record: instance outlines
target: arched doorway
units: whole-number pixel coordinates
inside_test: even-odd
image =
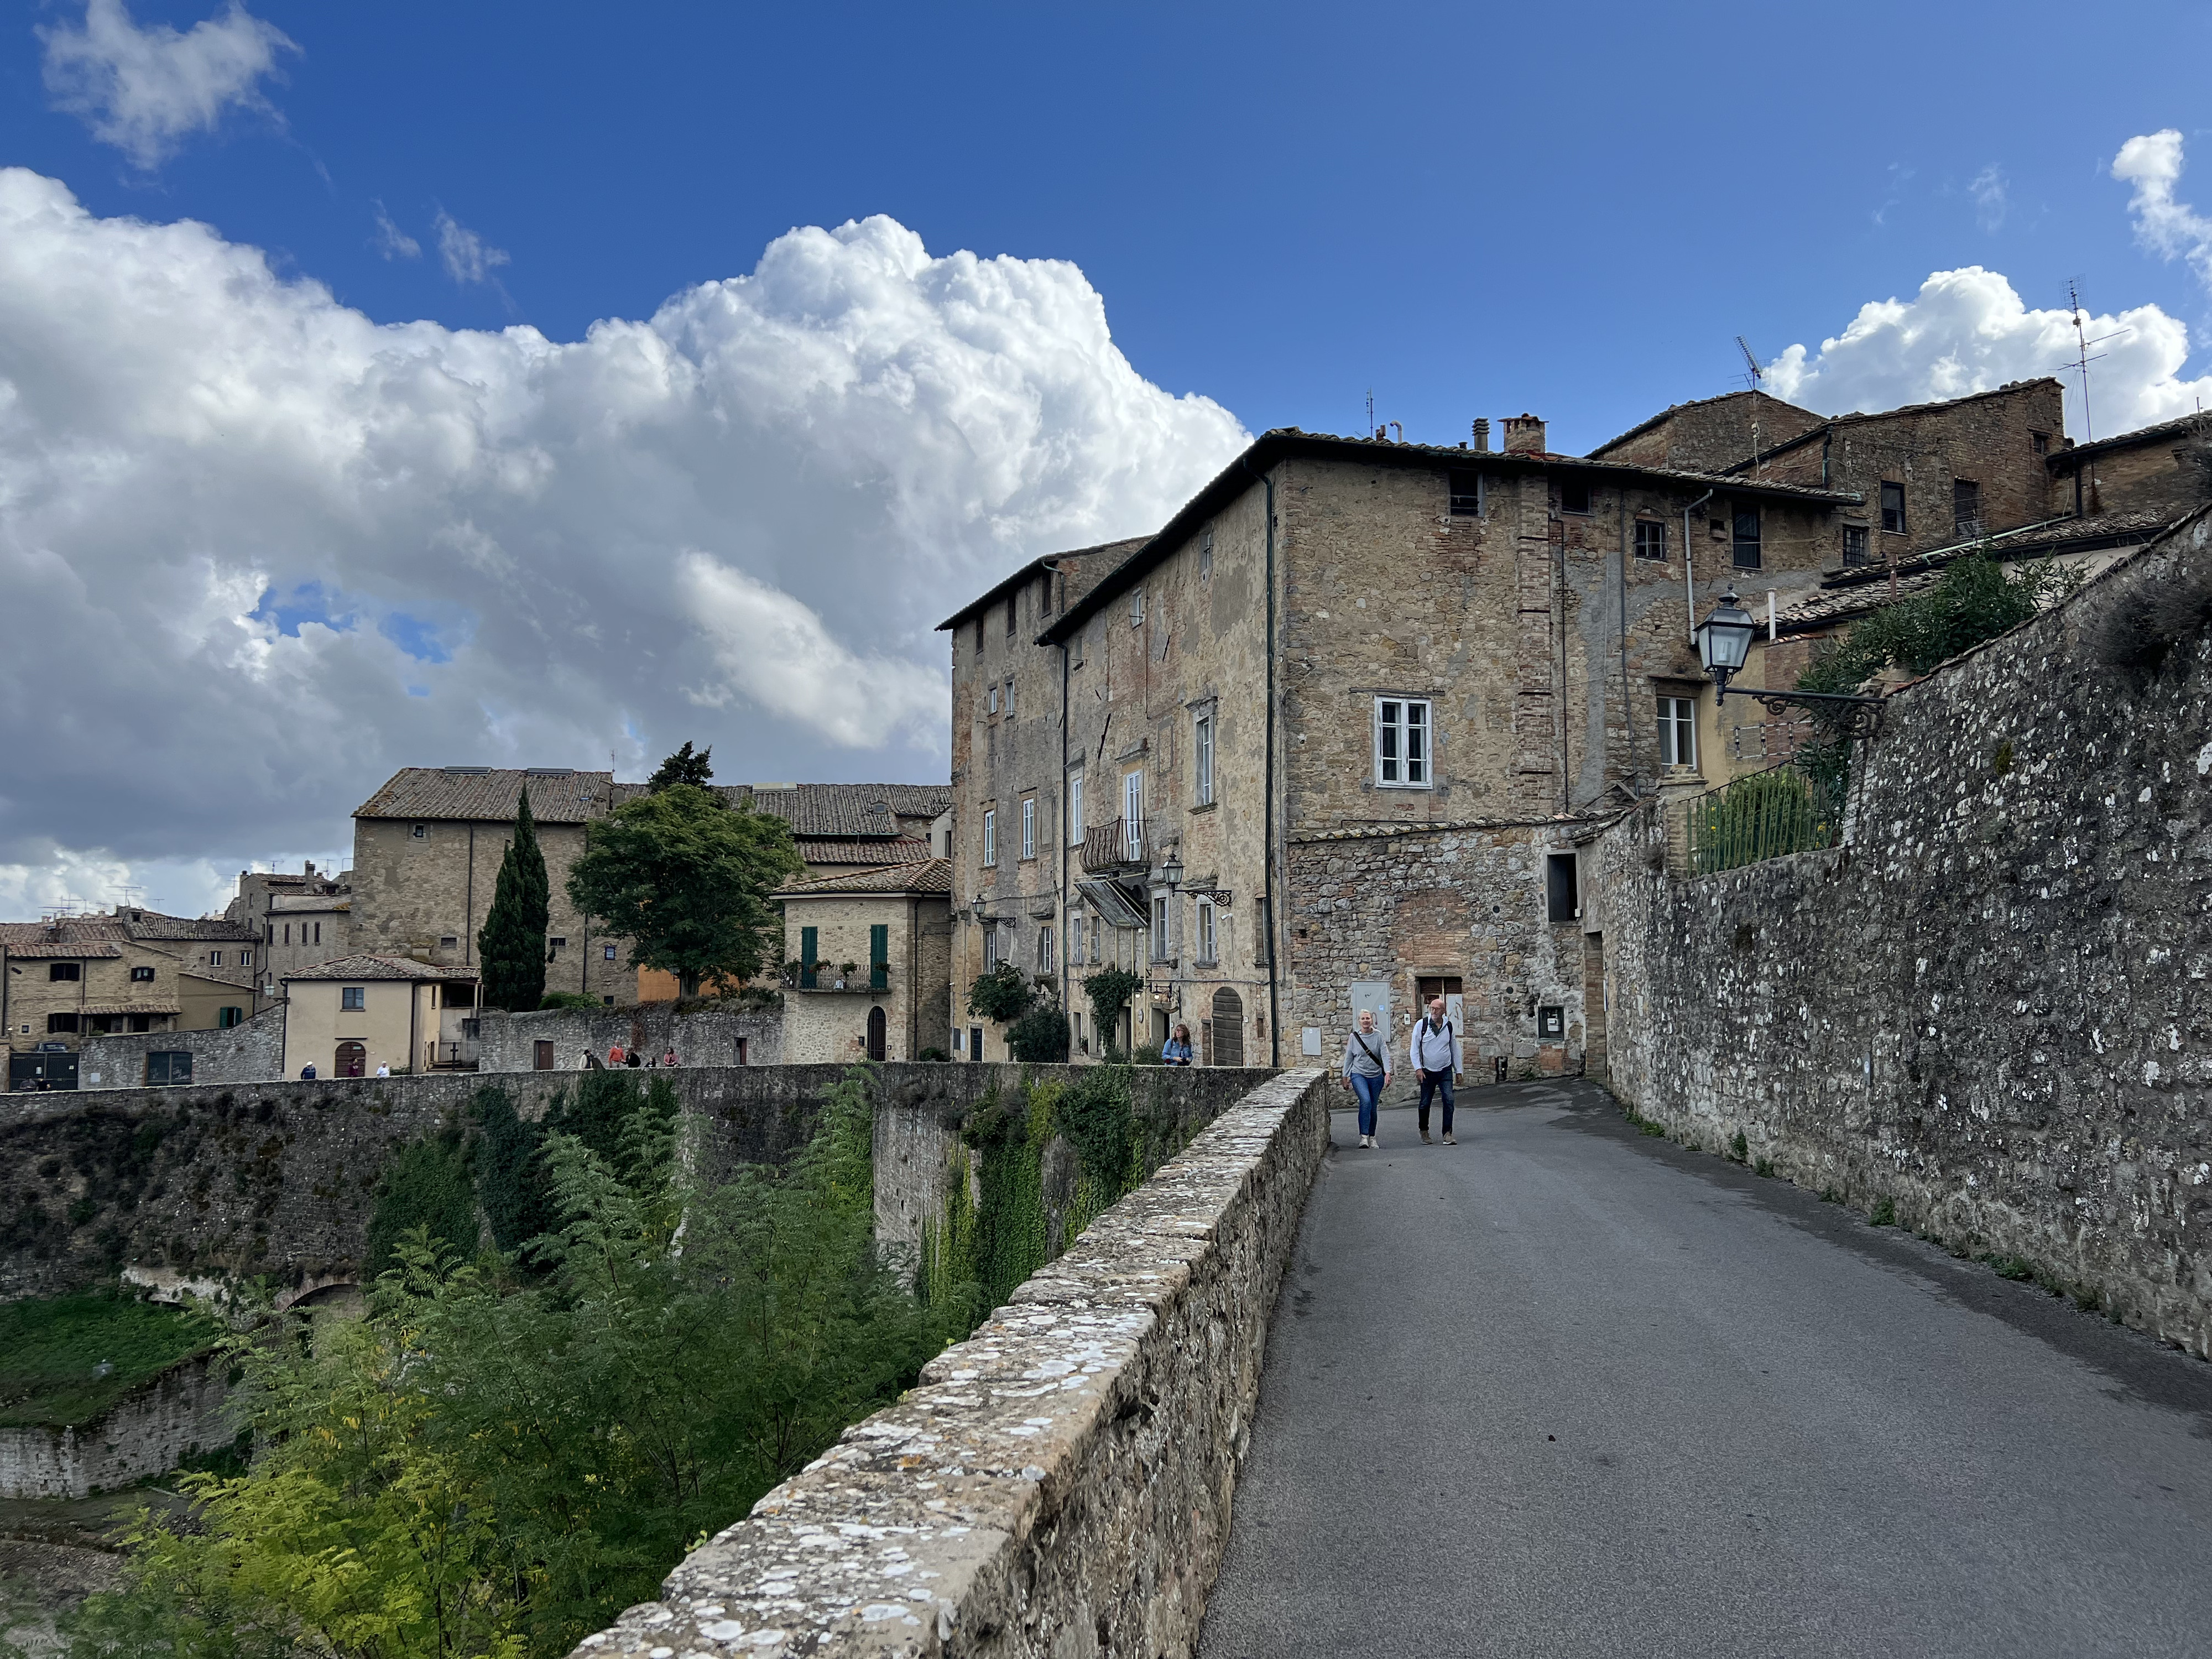
[[[1244,1064],[1243,1030],[1243,1014],[1241,998],[1234,989],[1224,986],[1217,990],[1212,1000],[1212,1064],[1225,1066],[1241,1066]]]
[[[366,1045],[360,1041],[345,1041],[337,1046],[334,1069],[334,1076],[356,1078],[364,1076],[366,1066]]]
[[[882,1006],[877,1006],[870,1008],[866,1027],[866,1053],[870,1060],[883,1061],[886,1056],[887,1022],[885,1012]]]

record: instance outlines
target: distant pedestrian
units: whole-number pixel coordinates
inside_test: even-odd
[[[637,1050],[633,1048],[627,1052],[624,1062],[627,1067],[634,1069],[641,1066],[644,1062],[643,1058]]]
[[[1188,1067],[1194,1062],[1188,1024],[1178,1024],[1167,1042],[1162,1045],[1161,1063],[1166,1066]]]
[[[1432,1095],[1442,1094],[1442,1139],[1444,1145],[1455,1145],[1454,1133],[1455,1085],[1462,1066],[1458,1034],[1446,1015],[1445,1001],[1439,997],[1431,1000],[1425,1017],[1415,1023],[1409,1042],[1409,1060],[1419,1079],[1418,1126],[1423,1144],[1430,1144],[1430,1111]]]
[[[626,1062],[625,1050],[618,1041],[611,1045],[607,1058],[608,1067],[619,1067],[624,1066]]]
[[[301,1080],[316,1080],[318,1074],[316,1066],[311,1062],[302,1066],[300,1074]]]
[[[677,1067],[679,1063],[677,1054],[672,1046],[663,1055],[660,1063],[663,1067],[672,1068]]]
[[[1370,1009],[1360,1012],[1355,1030],[1347,1036],[1341,1068],[1347,1085],[1358,1098],[1360,1146],[1364,1148],[1379,1147],[1376,1120],[1379,1098],[1392,1077],[1392,1065],[1387,1037],[1377,1033],[1375,1013]]]
[[[388,1062],[380,1062],[374,1075],[380,1079],[388,1079],[392,1075]]]

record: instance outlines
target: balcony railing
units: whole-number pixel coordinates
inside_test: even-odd
[[[888,963],[857,964],[850,973],[827,963],[815,965],[811,970],[801,969],[795,988],[803,991],[854,994],[887,991],[890,988],[890,967]]]
[[[1085,830],[1082,855],[1083,866],[1087,874],[1145,866],[1146,857],[1144,821],[1119,819]]]

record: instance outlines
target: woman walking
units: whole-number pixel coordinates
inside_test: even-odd
[[[1358,1123],[1361,1148],[1378,1147],[1376,1116],[1380,1095],[1388,1085],[1392,1074],[1389,1042],[1376,1030],[1376,1017],[1371,1009],[1360,1012],[1356,1030],[1347,1036],[1342,1063],[1343,1077],[1358,1101]]]
[[[1166,1066],[1188,1067],[1193,1064],[1194,1056],[1188,1024],[1178,1024],[1162,1049],[1162,1063]]]

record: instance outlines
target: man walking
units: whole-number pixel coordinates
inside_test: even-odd
[[[1430,1109],[1432,1095],[1442,1094],[1442,1138],[1444,1145],[1455,1145],[1454,1133],[1455,1084],[1462,1065],[1459,1038],[1453,1024],[1445,1017],[1445,1003],[1441,996],[1429,1002],[1426,1016],[1415,1023],[1409,1043],[1409,1060],[1419,1081],[1418,1124],[1423,1144],[1430,1144]]]

